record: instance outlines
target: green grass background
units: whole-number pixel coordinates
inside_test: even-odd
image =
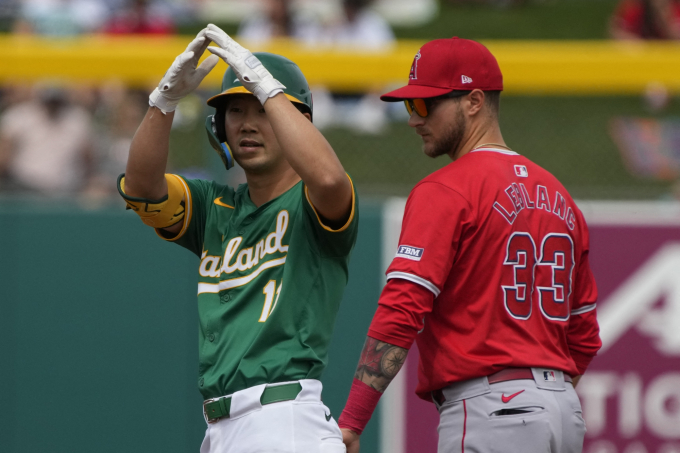
[[[593,97],[501,96],[501,127],[506,143],[512,148],[553,173],[567,188],[574,197],[588,199],[657,199],[670,197],[672,182],[636,177],[629,171],[609,133],[609,124],[612,119],[621,116],[648,118],[666,118],[680,116],[680,103],[674,98],[666,110],[658,114],[648,112],[641,96],[617,97],[605,96]],[[405,196],[419,180],[450,162],[447,156],[431,159],[422,154],[420,137],[403,121],[392,122],[384,133],[377,135],[366,135],[344,128],[327,129],[322,131],[335,150],[345,168],[352,176],[363,196]],[[175,130],[171,142],[171,167],[176,169],[189,168],[208,168],[211,177],[222,181],[228,176],[208,145],[201,119],[194,126]]]
[[[609,122],[615,116],[655,117],[646,111],[641,98],[632,97],[518,97],[508,96],[501,99],[501,127],[506,143],[512,148],[552,172],[567,188],[574,197],[606,199],[639,199],[664,197],[669,191],[669,182],[638,178],[632,175],[624,165],[620,154],[608,132]],[[369,193],[405,195],[417,181],[451,161],[447,156],[431,159],[422,154],[420,137],[404,123],[393,123],[387,133],[379,136],[364,136],[345,130],[330,130],[325,133],[346,168],[355,179],[359,187]],[[680,106],[676,101],[664,115],[680,115]]]

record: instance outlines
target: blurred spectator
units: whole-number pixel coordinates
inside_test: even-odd
[[[324,28],[324,32],[321,38],[322,42],[338,46],[351,48],[355,50],[376,51],[392,45],[395,41],[395,37],[390,26],[385,19],[371,8],[372,0],[343,0],[342,13],[335,22]],[[333,105],[321,110],[332,111],[332,116],[329,117],[328,125],[343,125],[361,133],[370,134],[381,134],[388,124],[387,105],[379,100],[379,92],[362,95],[350,95],[334,96]]]
[[[94,148],[96,169],[88,185],[88,195],[102,197],[117,195],[115,184],[116,177],[125,171],[129,148],[132,138],[145,114],[148,107],[148,90],[131,90],[118,82],[112,81],[101,88],[97,102],[94,118],[94,128],[97,138]]]
[[[167,6],[160,3],[154,3],[149,0],[128,0],[126,7],[117,12],[105,26],[104,31],[110,34],[154,34],[158,35],[173,34],[176,32],[175,24]]]
[[[29,100],[32,96],[33,90],[30,85],[26,84],[8,83],[2,87],[0,98],[0,113],[13,105]]]
[[[65,91],[58,88],[45,88],[40,90],[35,98],[9,106],[0,119],[0,187],[5,191],[38,194],[42,196],[69,196],[84,188],[88,182],[92,172],[93,164],[92,157],[91,116],[87,111],[71,103]]]
[[[237,33],[240,38],[251,43],[265,43],[273,38],[288,37],[308,43],[313,43],[317,40],[321,30],[319,24],[312,15],[293,10],[290,0],[267,0],[263,11],[248,18],[242,22]]]
[[[19,16],[20,3],[19,0],[0,0],[0,32],[7,32],[11,30],[16,18]]]
[[[499,7],[520,6],[526,4],[528,0],[447,0],[448,3],[456,5],[463,4],[486,4]]]
[[[109,13],[108,7],[103,0],[22,0],[19,16],[14,24],[13,29],[15,33],[32,33],[53,36],[68,36],[98,31],[105,22]]]
[[[394,44],[395,37],[390,26],[385,19],[371,8],[372,0],[343,0],[343,14],[332,24],[328,27],[324,27],[324,33],[321,39],[326,43],[342,46],[347,46],[362,49],[374,50]]]
[[[264,43],[276,37],[289,37],[308,44],[320,44],[353,47],[357,49],[375,50],[392,44],[396,41],[391,27],[383,17],[371,8],[372,0],[342,0],[342,7],[339,14],[327,23],[321,24],[309,9],[296,9],[291,0],[266,0],[265,7],[261,13],[245,19],[238,30],[238,36],[244,40],[253,43]]]
[[[680,1],[676,0],[622,0],[618,6],[611,20],[610,27],[610,35],[616,39],[680,39]]]

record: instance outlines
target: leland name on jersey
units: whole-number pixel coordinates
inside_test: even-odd
[[[289,213],[284,209],[277,214],[276,229],[251,247],[239,249],[244,239],[240,236],[230,239],[225,248],[223,256],[212,256],[203,251],[199,268],[199,274],[203,277],[219,278],[223,274],[231,274],[237,271],[243,272],[254,268],[269,255],[277,253],[287,253],[289,246],[282,243],[289,223]]]
[[[568,206],[566,199],[559,191],[555,191],[552,205],[551,205],[549,192],[546,186],[536,184],[534,201],[530,196],[530,192],[523,183],[512,182],[504,191],[509,200],[496,200],[493,206],[498,213],[509,223],[512,225],[522,210],[527,209],[535,209],[544,211],[555,215],[564,221],[570,230],[574,230],[576,217],[571,206]],[[531,192],[534,192],[533,187]]]

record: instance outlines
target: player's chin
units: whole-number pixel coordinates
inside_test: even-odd
[[[422,147],[422,152],[427,156],[431,158],[434,158],[439,156],[442,155],[435,143],[424,143]]]
[[[256,168],[260,165],[258,161],[260,160],[256,156],[234,152],[234,160],[245,170],[252,168]]]
[[[236,162],[246,171],[253,174],[265,174],[269,172],[274,165],[266,156],[261,155],[257,156],[253,155],[247,155],[245,156],[235,157]]]
[[[425,136],[421,136],[422,144],[421,150],[426,156],[433,157],[429,154],[431,154],[433,146],[433,144],[429,136],[423,135]]]

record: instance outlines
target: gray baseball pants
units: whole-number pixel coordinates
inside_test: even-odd
[[[565,383],[562,371],[532,368],[534,379],[514,380],[490,384],[486,377],[455,383],[441,390],[445,400],[441,405],[435,403],[440,413],[438,453],[578,453],[582,451],[583,441],[586,430],[579,399],[571,383]]]

